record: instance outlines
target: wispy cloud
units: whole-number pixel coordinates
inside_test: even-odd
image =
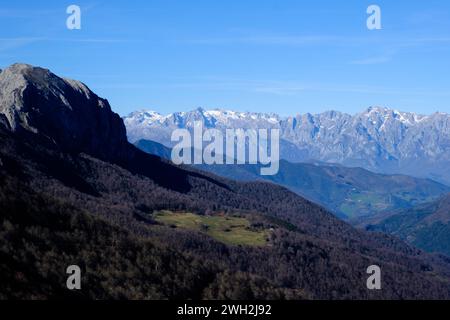
[[[448,25],[450,16],[448,10],[428,9],[430,10],[422,10],[418,12],[414,12],[410,14],[405,15],[403,19],[404,22],[407,27],[415,26],[419,26],[423,28],[423,26],[428,26],[430,27]]]
[[[438,37],[429,37],[415,38],[410,40],[410,43],[414,44],[418,44],[437,43],[450,43],[450,37],[446,36],[440,36],[442,37],[436,36]]]
[[[49,8],[35,9],[31,10],[26,8],[17,9],[13,8],[0,8],[0,17],[5,18],[36,18],[40,19],[44,16],[52,16],[64,14],[67,6],[61,6],[56,9],[47,9]],[[82,7],[82,11],[85,13],[90,11],[95,8],[100,4],[96,3],[92,3],[90,4],[84,4]]]
[[[193,44],[216,45],[246,44],[251,45],[284,45],[295,46],[314,45],[335,43],[349,39],[345,38],[333,36],[326,36],[304,35],[300,36],[290,35],[263,35],[261,36],[254,36],[232,37],[213,38],[191,39],[183,40],[183,42]]]
[[[0,52],[4,52],[6,51],[24,47],[38,42],[64,42],[79,43],[106,44],[125,43],[134,42],[138,42],[141,40],[125,39],[96,38],[58,38],[36,37],[18,37],[14,38],[0,38]]]
[[[227,91],[241,91],[277,95],[295,95],[307,89],[303,84],[294,82],[272,81],[266,81],[242,79],[219,78],[215,77],[207,77],[202,79],[192,79],[192,81],[182,82],[174,82],[170,85],[174,88],[203,88],[208,90]]]
[[[48,41],[57,42],[62,42],[83,43],[104,43],[106,44],[111,43],[115,43],[136,42],[140,42],[140,40],[126,39],[122,39],[102,38],[50,38],[52,39],[47,39]]]
[[[350,64],[359,65],[371,65],[380,64],[388,62],[392,60],[392,57],[388,56],[381,56],[379,57],[373,57],[365,59],[357,60],[352,61]]]
[[[30,44],[45,40],[45,38],[33,37],[25,37],[21,38],[0,38],[0,52],[1,52],[18,48],[26,46]]]
[[[310,92],[331,93],[346,93],[369,94],[413,96],[450,96],[450,92],[446,90],[441,91],[437,90],[431,91],[418,88],[389,88],[381,86],[366,85],[346,83],[316,83],[305,81],[285,81],[259,80],[223,78],[217,77],[199,77],[197,78],[189,78],[182,81],[170,81],[169,83],[153,85],[135,84],[133,86],[138,87],[174,89],[178,88],[185,89],[219,90],[228,91],[239,91],[270,94],[277,95],[293,95],[302,94]]]
[[[60,13],[56,10],[35,10],[19,9],[21,10],[15,9],[0,9],[0,17],[5,18],[42,18],[42,16],[54,15]]]
[[[447,90],[438,91],[440,90],[425,90],[418,88],[389,88],[381,86],[362,85],[352,84],[314,84],[309,88],[311,91],[326,92],[355,93],[366,94],[393,95],[394,96],[426,96],[430,97],[437,96],[450,96],[450,92]]]
[[[398,53],[398,49],[390,49],[392,50],[388,50],[382,54],[379,55],[366,58],[354,60],[350,62],[350,64],[357,65],[373,65],[386,63],[391,61],[396,54]]]
[[[392,39],[388,39],[379,47],[384,48],[385,52],[379,55],[371,56],[364,58],[354,60],[350,62],[350,64],[357,65],[372,65],[381,64],[389,62],[394,59],[396,55],[406,50],[413,48],[423,47],[433,45],[446,45],[450,44],[450,37],[436,37],[432,37],[408,38],[396,40]]]
[[[191,44],[208,45],[233,45],[237,44],[244,45],[260,45],[291,46],[327,45],[328,44],[346,44],[366,42],[369,40],[365,38],[357,38],[327,35],[254,35],[250,36],[223,37],[207,38],[184,39],[180,42]]]
[[[255,34],[253,35],[222,37],[190,38],[178,39],[175,41],[187,44],[210,45],[255,45],[278,46],[322,46],[326,45],[341,46],[372,46],[381,45],[393,47],[404,47],[422,45],[426,45],[431,43],[444,44],[450,43],[450,37],[446,36],[418,37],[402,38],[381,36],[377,37],[361,37],[338,35],[273,35]]]
[[[262,84],[253,88],[253,91],[258,92],[284,96],[289,95],[295,95],[302,92],[306,90],[305,86],[295,84],[275,85],[269,83],[267,84]]]
[[[149,83],[128,83],[124,82],[116,83],[103,83],[97,88],[106,89],[114,89],[118,88],[125,89],[150,89],[159,90],[157,89],[184,90],[199,89],[207,91],[238,91],[278,95],[294,95],[299,93],[306,89],[303,85],[293,82],[271,81],[264,81],[240,79],[213,77],[196,77],[184,79],[177,78],[175,79],[162,81],[160,80]]]

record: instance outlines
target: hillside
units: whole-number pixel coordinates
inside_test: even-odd
[[[419,204],[426,203],[450,192],[450,188],[434,181],[401,175],[388,175],[378,174],[359,168],[348,168],[343,166],[320,163],[291,163],[281,159],[279,173],[273,176],[260,176],[260,165],[196,165],[197,168],[214,173],[221,176],[240,181],[268,181],[284,186],[294,192],[314,202],[324,206],[341,218],[351,221],[362,221],[386,212],[406,208],[411,208]],[[170,160],[171,149],[153,141],[141,140],[136,143],[137,147],[146,152]]]
[[[416,246],[417,247],[429,252],[438,252],[450,256],[450,194],[438,200],[430,203],[417,206],[411,209],[401,210],[390,214],[386,217],[382,217],[365,223],[366,229],[372,231],[379,231],[395,235]]]
[[[2,244],[0,248],[2,279],[0,298],[71,298],[71,294],[64,289],[65,265],[77,262],[84,271],[82,290],[76,294],[79,298],[96,299],[130,299],[134,298],[175,299],[209,299],[214,298],[237,299],[398,299],[429,298],[444,299],[450,297],[450,261],[444,257],[427,254],[389,236],[360,231],[339,220],[323,208],[279,186],[261,182],[237,182],[192,169],[177,167],[157,157],[146,154],[128,143],[108,145],[126,139],[123,126],[111,110],[107,101],[90,94],[80,83],[61,79],[47,70],[26,65],[15,65],[0,73],[0,114],[4,115],[0,129],[1,214],[0,219]],[[220,217],[240,222],[228,228],[241,232],[243,222],[254,233],[267,232],[267,243],[229,242],[219,238],[227,230],[210,229]],[[366,268],[373,264],[380,265],[383,271],[383,291],[368,291],[365,285],[367,277]],[[193,217],[185,214],[214,219],[203,226],[190,228],[180,220]],[[84,126],[85,122],[94,123],[100,131],[112,131],[113,135],[97,135],[89,139],[90,127]],[[176,213],[175,222],[161,221],[157,214],[163,210]],[[89,106],[88,113],[81,115],[82,106]],[[62,133],[68,125],[70,134]]]

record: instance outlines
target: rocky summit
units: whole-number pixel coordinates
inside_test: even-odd
[[[113,113],[107,100],[100,98],[82,83],[77,81],[60,78],[46,69],[35,67],[25,64],[15,64],[0,72],[0,122],[12,131],[21,135],[37,135],[48,142],[68,151],[83,152],[105,159],[115,158],[125,156],[125,150],[127,145],[126,130],[121,119],[117,114]]]

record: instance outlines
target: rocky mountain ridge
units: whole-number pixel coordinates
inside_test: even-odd
[[[124,118],[129,140],[135,142],[142,139],[151,140],[170,147],[174,145],[170,139],[172,131],[178,128],[192,129],[194,121],[201,121],[205,128],[224,129],[228,128],[261,129],[277,128],[281,130],[281,158],[293,162],[319,161],[340,164],[351,167],[361,167],[378,173],[397,174],[405,174],[423,178],[430,178],[443,183],[450,184],[450,172],[447,168],[450,164],[450,114],[437,112],[430,115],[422,115],[378,107],[371,107],[361,113],[351,115],[335,111],[326,112],[314,115],[309,113],[285,118],[272,114],[197,109],[190,112],[180,112],[167,115],[162,115],[153,111],[140,111],[132,113]]]

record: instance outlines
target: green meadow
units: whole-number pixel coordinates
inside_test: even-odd
[[[262,246],[266,245],[269,234],[269,230],[263,230],[251,228],[251,224],[249,220],[243,217],[223,216],[220,215],[208,216],[197,215],[192,213],[182,213],[167,211],[159,211],[154,214],[155,221],[165,225],[201,232],[208,235],[216,240],[228,245],[257,246]]]

